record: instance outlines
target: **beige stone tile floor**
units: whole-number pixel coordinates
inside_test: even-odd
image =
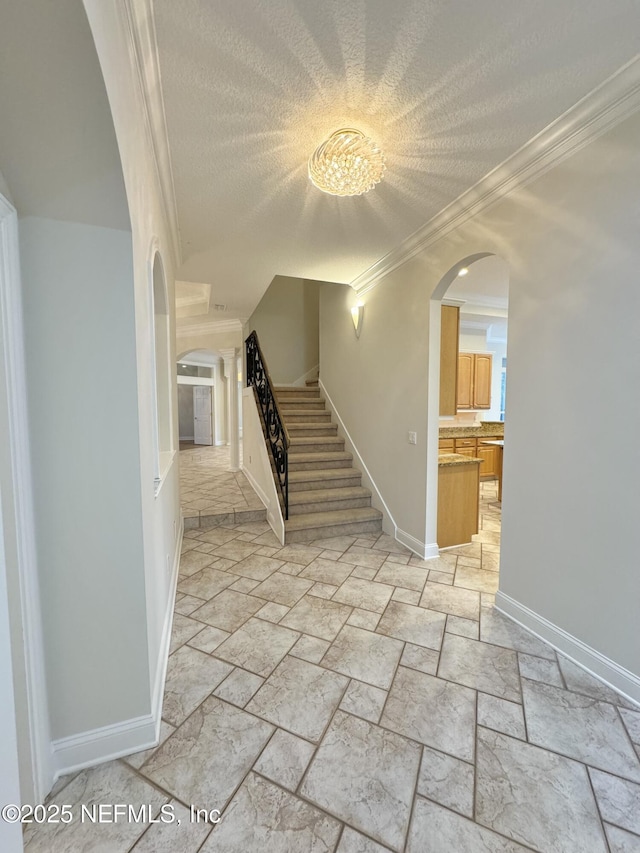
[[[238,523],[265,519],[266,515],[263,505],[243,473],[230,471],[230,447],[202,446],[183,441],[180,446],[180,493],[182,513],[186,529],[214,526],[224,523]],[[242,461],[242,443],[239,450]]]
[[[421,561],[387,536],[340,537],[281,548],[264,521],[186,531],[159,747],[59,780],[50,800],[57,803],[119,802],[149,806],[154,816],[169,806],[182,823],[73,824],[31,829],[26,833],[27,851],[69,851],[215,853],[401,853],[625,853],[640,850],[640,710],[496,611],[493,602],[499,567],[500,515],[493,482],[482,486],[482,529],[471,545],[442,553],[437,560]],[[189,821],[190,805],[222,811],[218,825]]]

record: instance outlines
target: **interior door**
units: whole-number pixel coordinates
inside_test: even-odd
[[[194,444],[205,445],[213,445],[212,415],[212,390],[211,386],[194,386],[193,392],[194,410]]]

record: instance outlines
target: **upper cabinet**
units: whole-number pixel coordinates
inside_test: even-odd
[[[440,416],[452,416],[456,414],[456,405],[458,397],[458,378],[459,306],[441,305],[441,312],[440,378]]]
[[[457,401],[457,409],[490,409],[491,403],[492,355],[483,353],[465,353],[461,352],[458,356]]]

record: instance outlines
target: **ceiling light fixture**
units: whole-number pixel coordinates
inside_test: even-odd
[[[315,186],[324,192],[340,196],[349,196],[360,195],[372,189],[382,178],[385,168],[384,155],[374,142],[360,131],[352,129],[342,129],[335,132],[316,149],[309,161],[308,168],[309,178]]]
[[[467,275],[469,271],[468,268],[464,267],[462,267],[458,272],[458,276],[463,276]]]

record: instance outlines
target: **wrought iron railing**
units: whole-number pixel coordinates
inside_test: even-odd
[[[284,518],[288,519],[289,502],[288,497],[288,449],[290,445],[289,435],[280,412],[267,366],[260,347],[257,334],[254,330],[246,340],[246,375],[247,387],[253,387],[261,416],[266,439],[270,449],[275,478],[282,501]]]

